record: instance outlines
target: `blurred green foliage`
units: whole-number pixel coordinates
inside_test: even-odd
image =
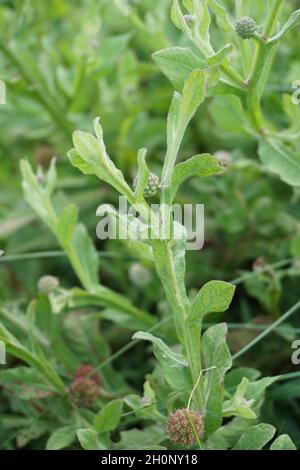
[[[107,185],[89,177],[83,177],[67,162],[66,153],[71,145],[71,133],[77,128],[91,130],[92,118],[100,114],[110,156],[131,183],[136,173],[136,152],[141,147],[149,148],[149,167],[159,175],[165,152],[166,115],[173,92],[172,87],[151,58],[152,52],[175,45],[185,47],[189,40],[177,31],[169,19],[171,2],[158,0],[52,0],[48,2],[29,0],[2,0],[0,4],[0,77],[6,84],[6,104],[0,106],[0,247],[8,258],[0,260],[0,318],[3,326],[42,361],[46,355],[54,375],[70,384],[75,370],[82,364],[103,365],[99,371],[103,393],[97,403],[98,410],[109,400],[126,396],[126,411],[139,408],[140,403],[153,403],[150,408],[128,416],[113,437],[115,448],[126,449],[137,443],[159,448],[165,440],[161,425],[165,412],[185,399],[169,396],[161,379],[161,372],[152,358],[148,344],[137,341],[131,349],[114,359],[113,353],[130,343],[133,328],[125,324],[119,311],[110,311],[109,307],[79,304],[56,315],[48,298],[37,292],[37,281],[42,275],[50,274],[59,278],[62,289],[66,291],[79,284],[65,256],[35,257],[30,253],[60,250],[57,241],[24,201],[19,170],[19,159],[24,158],[46,170],[53,156],[57,157],[58,184],[54,197],[55,206],[59,209],[72,202],[79,207],[80,219],[87,227],[100,253],[100,275],[103,285],[126,297],[137,307],[163,322],[170,314],[162,289],[151,266],[139,260],[123,242],[95,240],[96,208],[101,203],[116,203],[116,195]],[[205,180],[191,179],[176,198],[181,203],[205,203],[205,245],[202,251],[187,253],[187,285],[191,298],[202,284],[213,278],[229,281],[250,272],[254,274],[238,286],[232,309],[224,318],[229,324],[229,345],[235,353],[299,300],[300,188],[292,188],[262,166],[257,155],[257,143],[246,136],[242,126],[238,105],[232,97],[219,96],[207,100],[198,112],[189,128],[180,151],[180,159],[203,152],[214,153],[228,168],[222,175]],[[43,371],[24,367],[22,352],[18,359],[8,353],[8,365],[0,369],[0,447],[5,448],[45,448],[49,435],[59,428],[67,427],[58,441],[75,448],[96,436],[77,433],[92,417],[92,410],[78,410],[41,377]],[[288,115],[299,123],[300,108],[289,104],[293,81],[300,78],[299,29],[295,29],[287,37],[278,54],[263,100],[264,108],[274,124],[283,127],[289,124]],[[291,362],[291,342],[300,336],[299,312],[287,324],[236,361],[238,365],[257,369],[270,376],[298,370]],[[300,406],[299,381],[295,379],[271,386],[262,410],[264,419],[292,437],[299,448]],[[165,321],[158,332],[173,345],[176,341],[172,323]],[[259,21],[264,12],[265,2],[255,1],[252,14]],[[34,331],[27,306],[34,296]],[[216,45],[222,36],[215,20],[212,26]],[[290,0],[286,5],[285,16],[297,7],[298,2]],[[233,15],[235,1],[224,2]],[[175,389],[180,391],[182,378],[178,376]],[[118,402],[113,409],[117,419],[120,412]],[[271,265],[282,260],[288,261],[278,268]],[[54,439],[47,445],[56,449]],[[25,259],[17,259],[24,254],[29,256]],[[143,430],[136,430],[137,421]]]

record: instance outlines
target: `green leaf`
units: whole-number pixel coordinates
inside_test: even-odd
[[[229,95],[236,95],[236,97],[242,101],[244,101],[245,95],[244,96],[244,91],[240,88],[239,88],[234,85],[223,79],[220,79],[219,81],[210,92],[208,95],[210,98],[210,96]]]
[[[254,399],[247,400],[245,397],[246,391],[249,384],[249,381],[245,376],[241,381],[237,388],[235,393],[232,399],[228,400],[223,403],[223,417],[235,416],[239,416],[246,419],[256,419],[256,413],[250,408],[254,403]]]
[[[248,386],[245,394],[245,398],[249,400],[254,400],[255,405],[259,403],[263,397],[266,389],[267,388],[278,380],[278,376],[274,376],[276,377],[265,377],[259,380],[252,382],[250,382]]]
[[[108,448],[100,441],[98,433],[93,429],[78,429],[76,433],[82,448],[86,450],[105,450]]]
[[[229,138],[231,135],[235,137],[241,135],[246,136],[245,128],[248,123],[242,106],[241,101],[237,96],[228,95],[224,96],[218,96],[210,103],[209,108],[212,117],[220,131],[225,131],[226,138]],[[219,87],[217,86],[213,91]]]
[[[49,169],[46,176],[46,191],[49,196],[51,195],[55,188],[57,180],[56,167],[56,158],[52,158]]]
[[[194,13],[195,17],[194,22],[194,32],[195,36],[201,38],[208,47],[210,44],[210,36],[209,31],[211,19],[208,7],[208,0],[194,0],[193,4],[194,8]]]
[[[44,376],[48,383],[52,385],[56,390],[60,392],[64,392],[64,383],[56,372],[50,364],[46,359],[42,359],[33,354],[16,339],[4,326],[0,321],[0,338],[5,344],[8,352],[24,361],[35,368]]]
[[[207,433],[210,434],[217,430],[221,426],[222,420],[222,407],[224,391],[224,376],[227,370],[231,368],[232,362],[230,353],[226,343],[227,329],[227,325],[223,323],[208,328],[202,337],[202,348],[203,360],[205,369],[210,369],[205,372],[203,385],[203,389],[205,417],[205,428]]]
[[[202,351],[204,360],[205,368],[216,367],[219,371],[221,376],[224,377],[226,371],[230,369],[232,365],[232,361],[230,352],[226,342],[227,332],[227,327],[226,323],[221,323],[208,328],[205,332],[202,337]]]
[[[266,140],[261,140],[259,146],[258,152],[261,160],[266,169],[273,173],[278,174],[283,181],[293,186],[300,186],[300,154],[295,154],[287,147],[277,141],[270,139]]]
[[[80,307],[89,306],[108,307],[108,313],[114,311],[119,312],[119,315],[128,316],[132,317],[133,322],[137,322],[140,326],[139,327],[140,330],[142,324],[145,329],[152,327],[156,322],[155,318],[148,313],[135,307],[128,298],[125,298],[116,292],[101,285],[95,288],[92,293],[87,292],[80,289],[73,289],[72,303],[71,306],[76,308]]]
[[[209,74],[200,70],[195,70],[190,73],[186,80],[184,84],[181,101],[178,112],[178,124],[184,128],[185,128],[194,115],[199,105],[205,100],[207,88],[209,84]]]
[[[164,287],[168,301],[175,315],[175,325],[178,337],[183,342],[181,327],[180,329],[181,319],[180,312],[178,308],[178,299],[180,296],[180,302],[182,302],[187,310],[190,307],[186,292],[184,283],[185,269],[185,246],[184,227],[177,223],[174,223],[174,231],[176,230],[179,237],[179,230],[181,230],[182,235],[181,239],[174,240],[172,248],[170,246],[165,240],[152,240],[152,247],[155,260],[157,261],[156,266],[157,273]]]
[[[162,446],[153,444],[153,445],[141,447],[139,450],[145,451],[149,451],[150,449],[150,451],[161,450],[168,450],[167,447]]]
[[[71,445],[75,439],[76,435],[76,426],[72,425],[70,425],[58,429],[51,435],[46,444],[46,450],[59,450],[67,447]]]
[[[228,54],[233,50],[233,48],[232,44],[227,44],[216,53],[212,55],[207,58],[208,64],[211,67],[217,67],[221,65],[226,59]]]
[[[187,367],[187,363],[182,355],[173,352],[161,339],[156,337],[149,333],[145,332],[138,332],[133,335],[133,339],[139,339],[149,341],[153,344],[153,350],[155,355],[160,363],[169,367]]]
[[[189,74],[195,69],[202,69],[207,68],[207,62],[203,59],[199,58],[190,48],[182,47],[173,47],[158,51],[152,54],[152,57],[158,66],[174,86],[175,90],[181,91],[185,81]]]
[[[94,421],[94,426],[97,432],[108,432],[114,430],[118,425],[120,421],[123,407],[123,402],[121,399],[117,399],[110,402],[103,407],[99,413],[95,416]]]
[[[280,401],[297,399],[299,395],[300,381],[299,379],[293,379],[295,380],[290,380],[283,384],[274,388],[271,392],[270,395],[274,401]],[[298,340],[295,341],[295,342],[298,348]]]
[[[98,284],[98,255],[90,239],[84,226],[80,224],[76,225],[78,216],[77,209],[74,205],[70,205],[65,208],[58,219],[56,211],[53,205],[47,190],[39,184],[28,162],[21,161],[21,169],[23,177],[23,186],[25,198],[30,205],[50,228],[63,248],[67,253],[74,270],[85,288],[89,289]],[[98,133],[97,125],[94,126]],[[54,171],[50,168],[49,172]],[[92,135],[91,137],[96,140]]]
[[[189,36],[191,35],[191,32],[185,20],[180,7],[179,2],[178,0],[173,0],[173,2],[171,10],[171,18],[175,26],[183,32]]]
[[[246,431],[241,437],[238,441],[233,450],[259,450],[263,448],[273,437],[276,431],[273,425],[266,424],[260,424],[253,426]]]
[[[200,290],[192,303],[191,312],[189,319],[190,322],[202,320],[205,315],[209,313],[222,312],[226,311],[228,309],[233,297],[235,289],[235,286],[227,282],[221,281],[214,281],[214,280],[205,284]]]
[[[177,164],[174,170],[171,183],[172,189],[172,199],[174,198],[179,187],[183,182],[189,178],[194,177],[207,177],[213,175],[222,171],[222,166],[218,160],[214,157],[209,154],[200,154],[202,155],[197,155],[183,162]]]
[[[108,204],[102,204],[97,208],[96,215],[101,217],[107,215],[112,218],[114,222],[113,229],[115,233],[116,238],[124,239],[134,241],[143,241],[145,242],[149,240],[149,225],[144,222],[140,218],[136,217],[132,214],[123,213],[116,210],[115,208]]]
[[[270,43],[279,41],[283,36],[292,30],[300,24],[300,9],[299,9],[295,11],[294,11],[286,22],[281,29],[278,34],[277,34],[269,41],[272,42]]]
[[[205,398],[204,405],[205,414],[204,415],[205,427],[205,431],[207,436],[211,434],[215,431],[221,426],[222,422],[222,407],[224,392],[223,379],[217,368],[212,369],[205,372],[203,384],[203,394]]]
[[[300,258],[300,233],[299,231],[291,241],[291,253],[294,258]]]
[[[181,101],[181,94],[177,92],[174,92],[171,104],[169,109],[167,121],[167,143],[168,149],[176,139],[177,128],[178,126],[178,121],[179,109]]]
[[[109,36],[104,36],[101,42],[101,47],[98,48],[97,53],[98,58],[100,65],[96,71],[98,77],[101,72],[108,70],[107,69],[115,66],[122,55],[126,50],[126,48],[131,37],[131,33],[116,35]]]
[[[127,184],[121,171],[117,169],[112,161],[107,154],[103,139],[103,133],[99,118],[94,120],[94,129],[96,137],[89,133],[81,131],[74,132],[73,139],[74,148],[68,152],[68,157],[72,165],[76,167],[85,174],[91,174],[95,175],[112,186],[118,191],[125,196],[132,196],[132,192]]]
[[[53,394],[53,388],[51,385],[47,385],[43,377],[36,369],[20,366],[15,368],[0,370],[0,383],[5,387],[7,394],[11,393],[18,397],[18,400],[38,400]]]
[[[72,251],[69,255],[74,263],[73,265],[79,278],[80,278],[84,286],[91,288],[98,285],[98,276],[99,260],[97,252],[94,246],[92,241],[87,232],[86,227],[82,224],[78,224],[73,234],[72,243]]]
[[[275,439],[270,448],[270,450],[280,451],[281,450],[297,450],[296,446],[294,444],[291,439],[287,434],[282,434],[284,435],[281,435]]]
[[[149,174],[150,173],[145,160],[147,150],[145,149],[140,149],[138,152],[138,164],[137,185],[135,190],[135,194],[137,201],[142,202],[144,199],[144,195],[143,197],[144,190],[148,182]]]
[[[124,400],[125,404],[134,410],[136,416],[143,420],[148,420],[156,422],[160,422],[165,423],[165,419],[164,415],[159,412],[156,405],[157,399],[154,390],[153,390],[149,381],[144,382],[144,394],[142,398],[139,395],[131,394],[125,397]]]
[[[233,30],[226,8],[222,5],[216,0],[208,0],[208,4],[211,9],[215,14],[217,24],[221,30],[225,31],[226,32],[230,32]]]
[[[245,377],[249,379],[249,381],[254,381],[260,377],[261,376],[261,372],[255,369],[247,367],[239,367],[237,368],[232,369],[226,374],[225,381],[225,385],[227,389],[236,388],[244,377]]]
[[[215,69],[207,71],[195,70],[189,74],[184,84],[182,94],[175,92],[172,101],[168,116],[167,131],[167,152],[163,170],[162,180],[162,185],[170,182],[176,159],[185,131],[190,121],[194,115],[198,107],[204,100],[206,96],[215,85],[219,77],[219,73]],[[170,187],[166,190],[170,193]]]
[[[30,206],[41,218],[46,224],[52,228],[56,222],[56,218],[55,214],[49,212],[48,208],[51,204],[47,190],[41,186],[32,170],[31,165],[26,160],[20,160],[20,167],[22,175],[22,184],[24,195],[26,201]]]
[[[246,432],[252,425],[252,421],[239,417],[235,417],[229,421],[229,422],[222,426],[218,429],[209,437],[208,444],[208,449],[219,450],[226,450],[232,448],[236,443],[242,434]]]
[[[138,429],[133,429],[120,432],[121,438],[119,442],[113,445],[112,450],[132,450],[155,449],[161,442],[165,441],[166,437],[165,429],[161,426],[146,426],[144,430]]]
[[[35,369],[31,367],[19,366],[13,368],[0,370],[0,379],[2,384],[17,383],[26,384],[30,384],[35,386],[40,386],[41,390],[42,388],[46,389],[47,387],[43,381],[41,374]]]
[[[70,245],[76,226],[78,219],[78,209],[75,205],[71,204],[64,208],[64,209],[60,215],[59,218],[57,227],[58,233],[59,238],[62,246],[66,246]]]

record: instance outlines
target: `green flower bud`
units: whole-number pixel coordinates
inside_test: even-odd
[[[144,197],[146,198],[150,198],[154,196],[158,191],[160,186],[160,181],[158,177],[158,176],[153,173],[150,173],[149,175],[147,184],[144,190]],[[137,185],[138,179],[139,178],[135,177],[133,182],[133,186],[135,190]]]
[[[204,433],[203,413],[185,409],[179,409],[174,413],[169,416],[167,424],[167,432],[169,437],[176,445],[183,446],[190,446],[196,442],[197,442],[197,439],[202,437]]]
[[[242,17],[237,20],[235,27],[235,29],[238,35],[243,39],[248,39],[252,37],[256,33],[257,29],[257,25],[256,21],[249,17]]]
[[[37,285],[39,292],[47,295],[59,287],[59,281],[56,277],[49,275],[45,275],[40,278]]]

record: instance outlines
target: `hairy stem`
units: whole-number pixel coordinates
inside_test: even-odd
[[[246,84],[242,77],[240,76],[238,72],[231,67],[229,63],[223,63],[220,67],[224,75],[233,82],[237,86],[242,88],[242,89],[246,87]],[[191,37],[192,42],[193,41],[195,45],[202,53],[207,58],[215,54],[215,50],[214,49],[211,45],[207,45],[202,41],[200,37],[195,38]]]
[[[174,316],[176,330],[178,337],[184,348],[189,365],[192,379],[194,386],[198,381],[201,369],[201,328],[191,327],[188,321],[190,306],[186,293],[184,284],[180,282],[176,273],[176,268],[172,251],[168,242],[161,240],[153,240],[152,245],[156,269],[163,286]],[[202,407],[202,401],[201,397],[200,384],[198,383],[195,392],[195,404],[200,410]],[[163,263],[160,261],[163,257]]]
[[[240,75],[228,64],[222,64],[221,67],[221,69],[225,76],[230,79],[233,83],[245,89],[247,85]]]
[[[285,2],[285,0],[274,0],[273,6],[271,7],[267,20],[264,34],[267,40],[270,36],[271,36],[275,29],[281,12],[283,6]]]
[[[269,75],[274,56],[277,49],[276,44],[275,45],[268,41],[275,29],[285,0],[275,0],[270,10],[266,21],[266,25],[264,35],[261,40],[257,42],[251,75],[248,81],[248,108],[252,122],[256,129],[262,132],[265,127],[265,123],[261,106],[261,97],[263,93],[264,87]]]

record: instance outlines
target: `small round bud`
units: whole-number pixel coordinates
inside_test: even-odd
[[[147,185],[145,186],[144,193],[144,197],[146,198],[150,198],[154,196],[158,191],[160,187],[160,181],[158,177],[158,176],[153,173],[150,173],[148,179]],[[138,178],[137,175],[134,179],[133,184],[134,190],[136,187],[138,182]]]
[[[236,33],[243,39],[248,39],[252,37],[256,33],[257,29],[257,25],[256,21],[249,17],[242,17],[237,20],[235,27]]]
[[[169,437],[176,445],[183,446],[190,446],[196,442],[197,442],[197,439],[202,437],[204,433],[203,413],[185,409],[179,409],[174,413],[169,416],[167,424],[167,432]]]
[[[99,395],[99,386],[92,378],[86,377],[81,377],[74,379],[70,386],[68,391],[71,401],[80,407],[91,408],[95,401]]]
[[[131,265],[129,269],[129,277],[132,282],[137,286],[142,287],[148,284],[151,280],[151,274],[149,270],[138,262],[136,262]]]
[[[194,19],[192,15],[186,14],[188,15],[184,15],[183,17],[185,21],[186,24],[190,24],[193,20]]]
[[[224,150],[222,150],[215,152],[214,155],[222,166],[224,168],[226,168],[230,166],[232,159],[230,153]]]
[[[56,277],[49,275],[45,275],[40,278],[37,285],[39,292],[46,295],[50,293],[59,287],[59,281]]]
[[[75,371],[74,376],[74,380],[84,377],[87,377],[94,381],[99,387],[100,383],[100,378],[96,371],[95,371],[93,366],[89,364],[84,364],[81,366]]]

